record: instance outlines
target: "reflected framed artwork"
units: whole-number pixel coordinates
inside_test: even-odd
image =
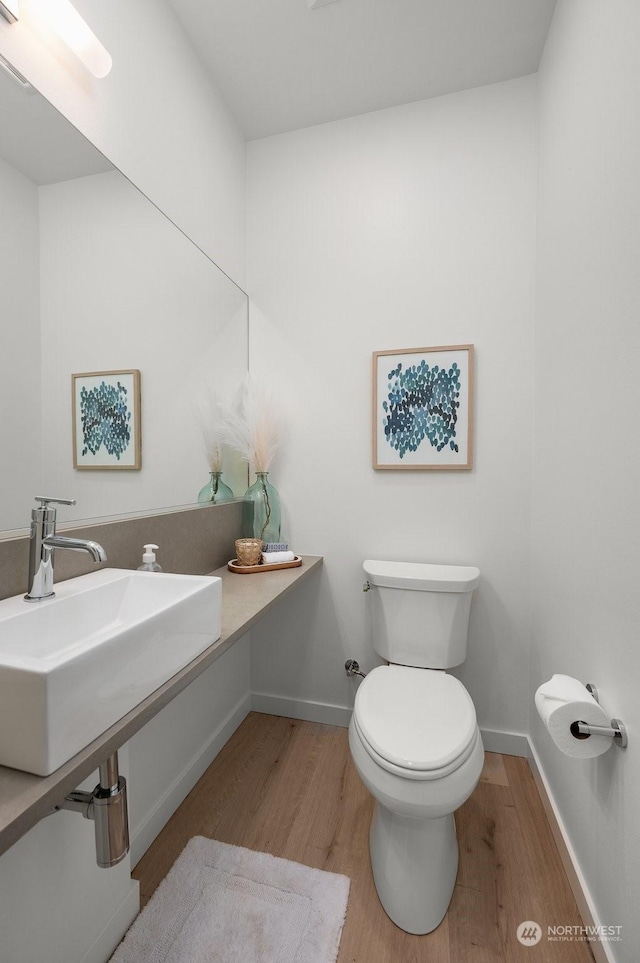
[[[460,345],[378,351],[373,353],[373,469],[470,470],[473,466],[473,413],[474,345]]]
[[[141,466],[141,420],[140,371],[136,369],[72,374],[73,449],[74,468],[82,470],[139,470]]]

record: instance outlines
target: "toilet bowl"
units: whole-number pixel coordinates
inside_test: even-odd
[[[479,570],[473,567],[367,560],[364,565],[372,608],[373,648],[388,664],[373,669],[359,686],[349,729],[349,742],[353,760],[361,779],[376,801],[370,831],[370,854],[375,885],[383,908],[394,923],[411,934],[426,934],[437,927],[446,913],[455,885],[458,857],[454,812],[469,798],[479,780],[485,756],[473,702],[461,682],[444,670],[460,664],[466,657],[468,623],[472,594],[479,581]]]
[[[452,895],[457,871],[458,853],[453,812],[472,794],[482,771],[484,751],[471,700],[459,680],[440,671],[391,665],[375,668],[360,685],[349,729],[349,740],[353,761],[363,782],[376,801],[370,832],[371,863],[377,892],[387,914],[403,931],[423,935],[435,929],[444,917]]]

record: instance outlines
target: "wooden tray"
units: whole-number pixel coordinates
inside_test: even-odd
[[[227,566],[230,571],[239,574],[252,574],[272,571],[302,566],[302,557],[296,555],[293,561],[267,564],[248,565],[242,565],[238,564],[237,559],[230,560]]]

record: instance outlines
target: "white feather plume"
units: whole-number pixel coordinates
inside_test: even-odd
[[[223,437],[224,407],[221,401],[210,384],[205,384],[202,388],[200,396],[195,400],[195,414],[202,436],[210,471],[222,471],[222,460],[223,456],[222,447],[224,443]]]
[[[240,453],[256,472],[267,472],[280,443],[279,418],[272,391],[264,381],[249,374],[244,381],[234,406],[222,406],[221,435],[223,442]]]

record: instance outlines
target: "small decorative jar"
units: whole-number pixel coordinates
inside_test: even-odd
[[[242,538],[235,541],[237,561],[240,565],[246,566],[257,565],[261,563],[262,543],[261,539],[251,538]]]

